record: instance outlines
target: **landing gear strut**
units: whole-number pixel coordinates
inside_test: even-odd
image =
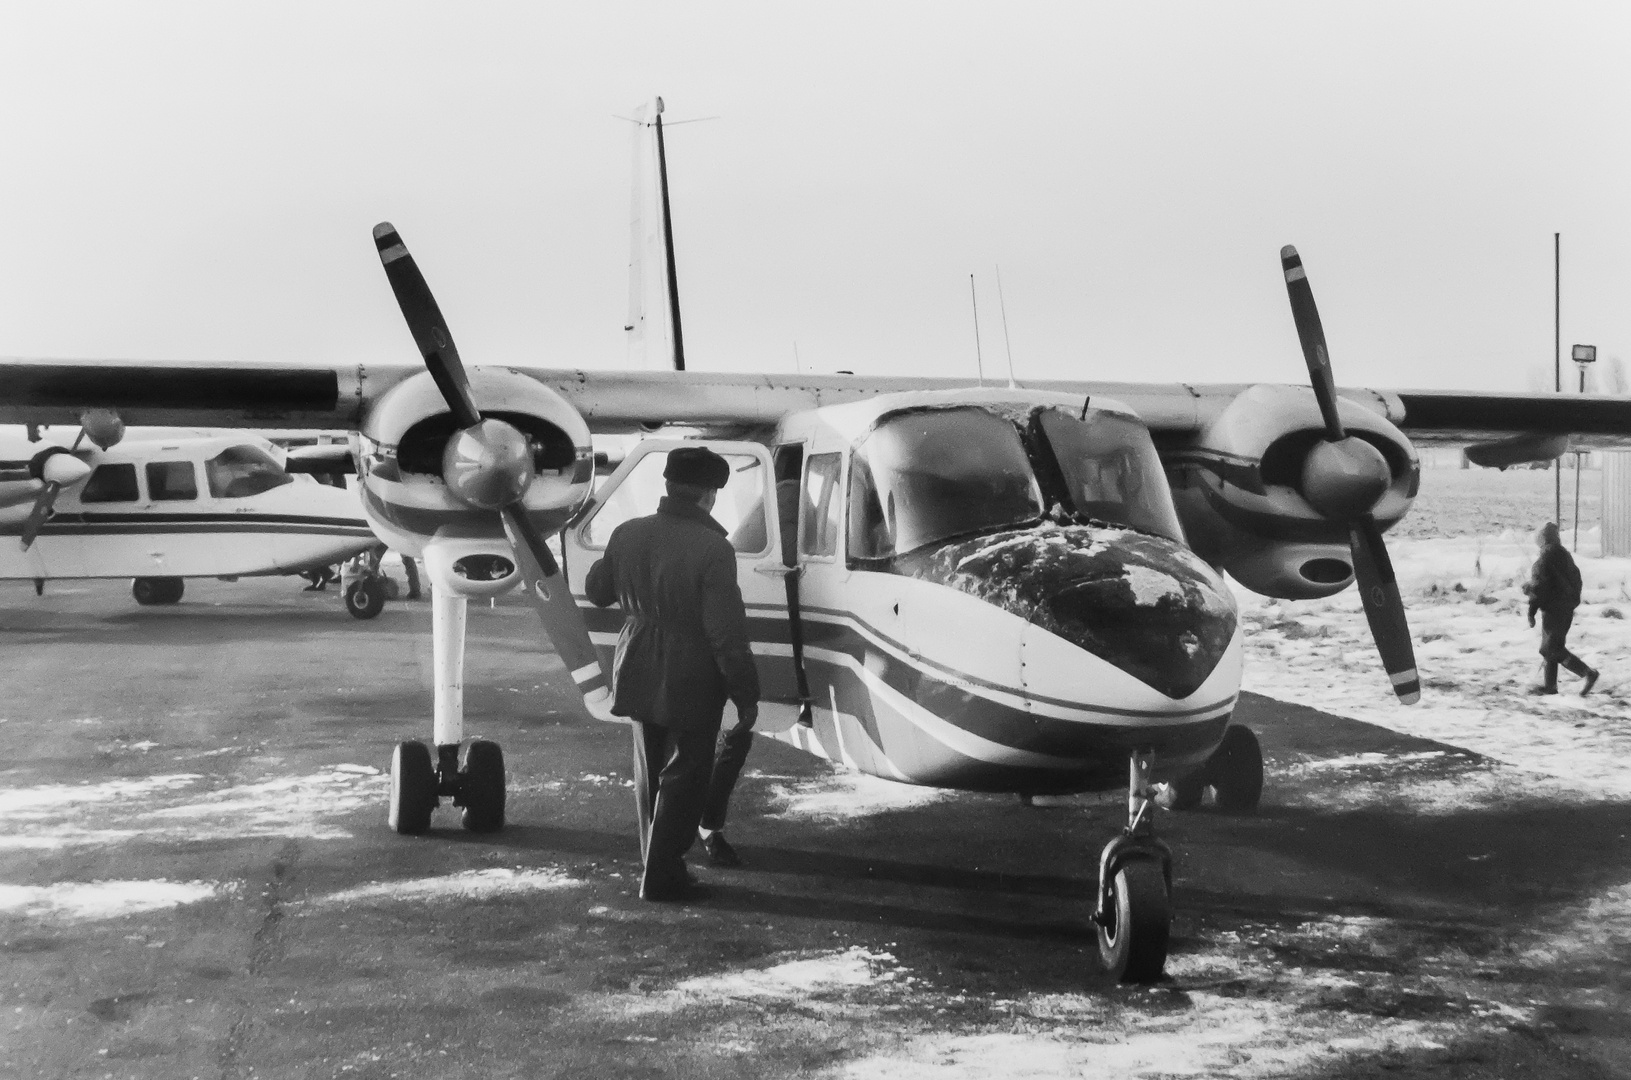
[[[1154,753],[1135,749],[1129,760],[1128,823],[1120,835],[1108,843],[1101,853],[1097,907],[1092,918],[1097,928],[1099,962],[1108,975],[1122,983],[1153,983],[1162,976],[1167,953],[1171,916],[1170,896],[1173,859],[1169,848],[1153,835],[1154,793],[1150,778]]]
[[[462,679],[467,603],[465,598],[443,588],[432,592],[433,613],[434,723],[435,761],[433,765],[429,746],[415,740],[398,743],[393,756],[389,826],[399,834],[419,834],[429,829],[432,813],[445,797],[463,809],[462,827],[475,833],[501,830],[505,821],[505,772],[501,747],[488,740],[470,741],[460,763],[463,706]]]

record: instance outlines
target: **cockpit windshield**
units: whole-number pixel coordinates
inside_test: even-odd
[[[1183,542],[1183,535],[1160,459],[1146,429],[1135,420],[1107,411],[1087,409],[1082,419],[1055,408],[1043,408],[1033,416],[1032,433],[1045,439],[1059,468],[1069,511],[1084,517],[1127,526]]]
[[[856,446],[850,471],[848,553],[854,559],[878,559],[913,550],[939,540],[1035,520],[1044,512],[1041,494],[1014,423],[973,406],[911,410],[886,417]]]
[[[217,498],[238,498],[256,495],[285,484],[292,483],[293,479],[270,453],[254,445],[240,445],[227,448],[205,462],[205,472],[211,496]]]

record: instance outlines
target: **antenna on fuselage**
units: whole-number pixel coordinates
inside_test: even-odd
[[[983,358],[981,352],[977,305],[977,295],[975,287],[975,278],[971,273],[970,280],[977,362],[978,385],[983,388]]]
[[[1006,316],[1006,310],[1000,274],[1000,265],[995,265],[996,278],[999,292],[999,307],[1003,328],[1009,378],[1008,387],[1013,390],[1016,386],[1016,382],[1007,321]]]

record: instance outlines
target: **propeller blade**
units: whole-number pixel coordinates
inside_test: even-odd
[[[590,713],[599,719],[612,719],[610,682],[601,665],[580,610],[559,565],[519,504],[510,504],[500,511],[507,536],[514,550],[523,578],[522,590],[532,602],[540,618],[546,635],[569,671]]]
[[[1372,634],[1396,694],[1403,704],[1414,704],[1420,699],[1420,683],[1408,624],[1394,572],[1380,533],[1373,520],[1367,518],[1350,527],[1350,538],[1356,581]]]
[[[1332,442],[1344,439],[1346,434],[1339,417],[1333,376],[1321,320],[1299,255],[1294,246],[1288,245],[1281,250],[1282,266],[1297,331],[1317,401],[1326,426],[1327,436]]]
[[[43,525],[51,514],[54,502],[62,487],[60,483],[53,481],[47,481],[37,497],[29,515],[23,526],[21,536],[21,547],[23,551],[29,550]]]
[[[460,428],[469,428],[480,422],[481,416],[473,400],[467,376],[445,321],[427,283],[394,227],[388,222],[381,222],[373,231],[377,249],[393,292],[426,365]]]

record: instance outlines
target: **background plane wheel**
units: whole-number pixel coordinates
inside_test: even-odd
[[[1205,771],[1207,780],[1215,790],[1219,809],[1227,813],[1246,814],[1255,812],[1260,802],[1264,779],[1263,761],[1259,743],[1254,733],[1247,727],[1231,726],[1226,731],[1220,746],[1213,754]]]
[[[1174,810],[1193,810],[1200,807],[1207,783],[1205,770],[1201,769],[1190,775],[1170,782],[1169,787],[1169,807]]]
[[[376,579],[368,578],[353,583],[345,592],[345,601],[348,612],[357,619],[372,619],[380,614],[386,601],[385,589]]]
[[[184,579],[177,577],[145,577],[133,579],[132,594],[137,603],[143,605],[159,605],[179,602],[183,595],[185,586]]]
[[[475,832],[493,832],[502,828],[505,821],[505,778],[503,757],[499,744],[484,740],[475,740],[467,748],[462,774],[461,801],[464,808],[462,822],[464,829]]]
[[[429,828],[432,813],[438,804],[438,782],[428,747],[419,741],[405,741],[398,744],[393,754],[388,822],[391,828],[399,834],[408,835],[423,833]]]
[[[1167,953],[1171,915],[1165,877],[1159,863],[1151,859],[1135,858],[1123,863],[1116,872],[1112,885],[1112,898],[1107,924],[1098,928],[1099,961],[1106,973],[1120,983],[1153,983],[1162,976]]]

